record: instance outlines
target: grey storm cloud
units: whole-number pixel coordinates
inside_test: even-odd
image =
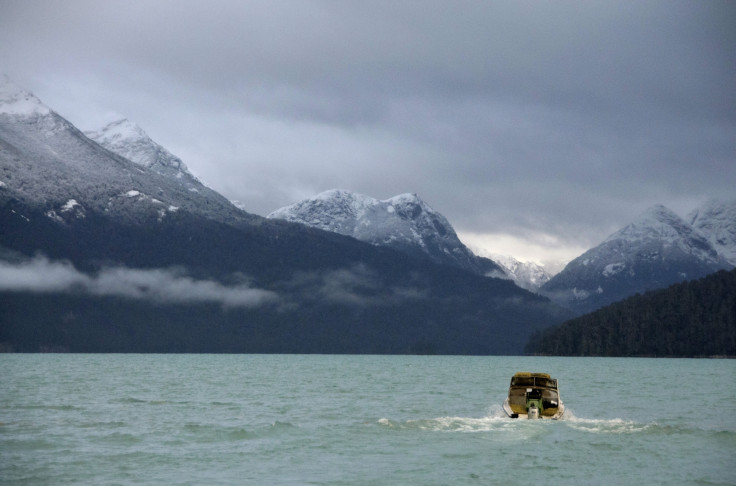
[[[80,0],[30,2],[4,2],[0,8],[0,67],[81,128],[96,128],[105,112],[118,112],[142,125],[153,138],[183,159],[205,183],[261,215],[327,189],[342,188],[383,199],[404,192],[417,192],[448,218],[460,233],[508,233],[522,239],[551,240],[584,247],[597,243],[651,205],[659,202],[682,214],[711,197],[733,197],[736,174],[736,3],[729,1],[481,1],[331,1],[325,0],[100,2]]]
[[[191,278],[174,269],[135,269],[120,267],[105,268],[93,276],[80,272],[67,262],[52,261],[41,256],[24,262],[0,262],[0,291],[22,291],[42,293],[64,293],[77,292],[100,296],[112,296],[163,303],[216,303],[226,307],[252,307],[275,302],[278,296],[273,292],[252,288],[246,285],[226,286],[210,280],[199,280]]]

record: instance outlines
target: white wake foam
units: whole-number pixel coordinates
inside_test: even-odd
[[[576,430],[593,433],[635,433],[648,429],[653,424],[643,424],[633,421],[620,418],[602,419],[595,419],[578,417],[568,408],[562,418],[565,424]]]
[[[525,427],[525,433],[536,433],[527,427],[558,422],[550,420],[534,420],[510,419],[499,405],[493,405],[488,409],[486,417],[468,417],[450,416],[427,419],[411,419],[403,421],[397,421],[386,418],[379,419],[378,424],[384,427],[399,429],[408,429],[447,432],[486,432],[507,430]],[[583,432],[609,434],[619,434],[634,433],[646,430],[653,424],[643,424],[621,418],[599,419],[577,417],[569,407],[559,421],[566,426]]]

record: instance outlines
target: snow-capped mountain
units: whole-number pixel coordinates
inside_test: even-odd
[[[27,92],[7,82],[0,83],[0,268],[5,277],[0,292],[0,347],[22,351],[59,350],[78,352],[228,352],[519,354],[530,334],[540,328],[561,322],[569,313],[507,281],[483,277],[303,225],[249,215],[200,183],[193,192],[183,176],[163,174],[119,156],[92,140]],[[424,215],[419,203],[396,199],[389,210],[424,222],[441,226],[442,220]]]
[[[417,257],[428,258],[437,263],[450,264],[481,275],[504,277],[504,271],[491,260],[475,256],[458,238],[454,230],[445,217],[433,209],[415,194],[404,194],[383,200],[343,190],[330,190],[306,200],[277,210],[266,216],[271,219],[280,219],[299,223],[348,236],[379,246],[386,246]]]
[[[536,292],[546,283],[551,279],[552,275],[541,265],[534,262],[523,262],[518,260],[511,256],[503,255],[493,255],[492,260],[498,264],[504,269],[506,274],[520,287],[531,291]]]
[[[708,239],[708,240],[718,252],[722,256],[732,265],[736,266],[736,199],[729,201],[713,200],[709,201],[699,208],[693,211],[687,218],[691,225]]]
[[[48,116],[52,111],[42,103],[32,94],[22,89],[13,83],[5,74],[0,77],[0,114],[26,118]]]
[[[182,160],[151,139],[141,127],[127,119],[123,118],[112,122],[97,131],[86,131],[85,135],[109,150],[137,164],[167,177],[178,179],[189,188],[196,191],[202,185],[190,172]]]
[[[70,123],[45,105],[36,97],[3,77],[0,82],[0,199],[12,198],[40,209],[51,219],[59,222],[82,217],[90,210],[125,219],[144,217],[160,220],[182,209],[220,221],[245,221],[253,217],[235,207],[223,197],[186,174],[183,164],[179,164],[178,172],[165,173],[163,162],[157,162],[150,168],[139,165],[109,151],[90,139]]]
[[[732,267],[717,252],[709,241],[684,220],[662,205],[657,205],[646,211],[633,222],[611,235],[603,242],[572,261],[557,275],[541,288],[542,293],[562,304],[582,312],[589,311],[639,292],[660,288],[682,281],[698,278],[718,270]]]

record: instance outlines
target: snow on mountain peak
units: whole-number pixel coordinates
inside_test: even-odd
[[[720,260],[717,252],[702,234],[694,229],[690,224],[663,205],[656,205],[648,209],[631,223],[612,235],[604,241],[602,245],[614,242],[624,242],[627,247],[631,248],[644,245],[652,242],[656,242],[666,248],[676,248],[684,254],[688,254],[704,262],[716,263]]]
[[[32,95],[13,84],[6,76],[0,78],[0,170],[13,178],[4,177],[0,194],[4,200],[17,200],[61,224],[83,218],[87,215],[96,213],[129,221],[157,216],[159,222],[166,213],[166,208],[181,208],[183,213],[191,213],[223,221],[241,222],[250,220],[251,216],[235,208],[221,195],[207,188],[183,171],[179,161],[128,123],[113,124],[107,127],[108,135],[116,133],[122,141],[134,138],[131,143],[158,155],[171,157],[157,160],[161,162],[148,170],[112,150],[95,142]],[[134,198],[131,191],[139,191]]]
[[[542,288],[542,292],[564,305],[570,305],[588,311],[636,293],[699,277],[718,270],[729,268],[729,264],[700,232],[666,207],[658,205],[647,210],[628,225],[611,235],[603,242],[572,261]]]
[[[736,199],[728,201],[712,199],[699,208],[695,210],[688,216],[688,220],[695,229],[705,236],[718,252],[732,265],[736,266]]]
[[[482,275],[503,271],[490,260],[477,257],[460,241],[449,222],[425,203],[415,193],[402,194],[382,201],[371,197],[342,190],[333,189],[295,204],[276,210],[266,217],[274,219],[283,219],[342,234],[376,245],[387,246],[412,255],[428,258],[436,262],[449,263]]]
[[[491,259],[500,265],[505,271],[508,276],[520,287],[529,290],[536,293],[542,285],[549,281],[552,276],[543,266],[534,262],[522,262],[511,256],[494,254]]]
[[[421,200],[417,194],[413,193],[405,193],[390,198],[385,201],[390,204],[400,205],[401,204],[417,204],[424,205],[425,203]]]
[[[109,150],[139,165],[153,170],[163,175],[177,178],[185,175],[194,181],[194,177],[182,161],[163,147],[151,139],[141,127],[125,118],[122,118],[109,123],[98,131],[86,131],[85,135]]]
[[[281,219],[304,224],[324,230],[350,236],[354,236],[358,221],[362,219],[368,210],[381,203],[377,200],[367,196],[339,189],[331,189],[289,206],[276,210],[266,217],[273,219]]]
[[[337,203],[344,208],[349,208],[352,213],[357,214],[361,211],[378,203],[379,201],[371,197],[340,189],[333,189],[322,192],[314,197],[301,202],[307,204],[318,201],[322,203],[333,204]]]
[[[125,140],[146,139],[150,140],[150,137],[143,131],[141,127],[126,118],[120,118],[109,123],[98,131],[92,131],[86,133],[95,135],[96,139],[99,143],[103,141],[110,144],[119,142]]]
[[[626,240],[631,242],[655,239],[673,243],[685,236],[692,234],[692,229],[688,223],[663,205],[659,204],[646,210],[631,223],[608,237],[604,242],[619,240]]]
[[[47,107],[36,97],[31,93],[22,89],[11,81],[5,74],[0,77],[0,114],[4,114],[24,116],[47,115],[52,111]]]

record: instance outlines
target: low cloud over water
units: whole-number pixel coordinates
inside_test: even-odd
[[[52,261],[44,257],[37,257],[31,260],[18,263],[0,262],[0,291],[19,291],[43,293],[54,293],[77,292],[101,296],[115,296],[138,300],[148,300],[160,303],[218,303],[226,307],[252,307],[262,305],[276,301],[278,297],[276,293],[242,284],[231,286],[227,286],[212,280],[199,280],[188,276],[178,269],[135,269],[123,267],[104,268],[95,274],[80,273],[70,262]]]

